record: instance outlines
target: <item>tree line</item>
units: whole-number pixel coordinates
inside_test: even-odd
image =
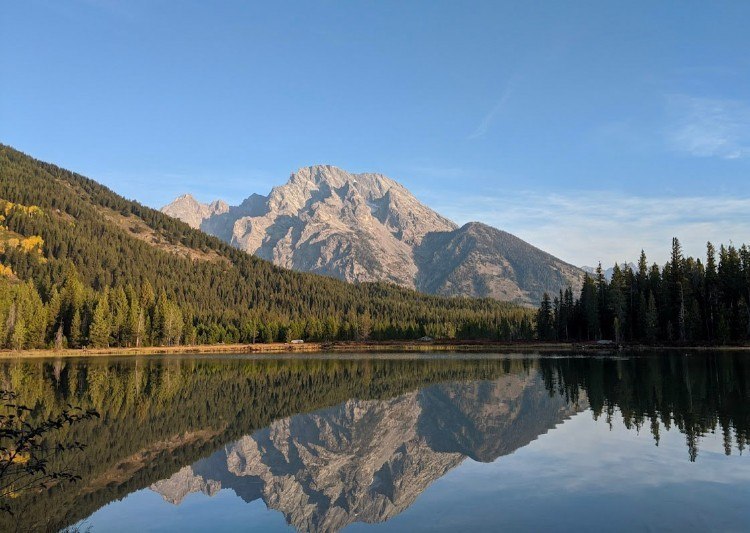
[[[642,251],[637,267],[615,265],[611,279],[607,281],[600,263],[594,277],[587,275],[577,299],[570,288],[551,298],[549,294],[544,295],[536,319],[538,337],[543,340],[580,341],[607,339],[617,342],[660,343],[698,343],[721,344],[742,343],[750,340],[750,247],[744,244],[739,247],[721,245],[718,251],[708,242],[705,261],[684,256],[679,240],[674,237],[669,261],[661,268],[656,264],[648,265],[646,255]]]

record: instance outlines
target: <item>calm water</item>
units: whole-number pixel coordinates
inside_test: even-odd
[[[0,367],[4,387],[16,390],[38,418],[54,414],[68,403],[98,409],[102,419],[84,423],[60,438],[81,440],[89,446],[73,460],[83,480],[75,485],[17,498],[15,516],[1,516],[0,529],[56,530],[75,523],[97,531],[354,531],[379,529],[464,531],[527,530],[623,531],[642,530],[747,531],[750,527],[750,459],[745,448],[750,426],[750,355],[719,353],[675,356],[656,354],[627,357],[532,357],[510,356],[349,358],[259,359],[240,357],[204,358],[199,357],[5,362]]]

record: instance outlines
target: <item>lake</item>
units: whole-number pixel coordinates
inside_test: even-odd
[[[4,388],[15,391],[39,421],[72,405],[96,409],[102,418],[85,421],[55,435],[62,441],[81,441],[86,449],[55,461],[72,465],[82,480],[20,495],[13,500],[14,515],[0,514],[0,530],[55,530],[72,525],[90,531],[367,531],[381,529],[397,531],[518,531],[747,530],[750,523],[750,461],[746,448],[750,425],[750,355],[739,352],[681,354],[659,353],[616,356],[442,355],[255,357],[246,356],[7,360],[0,364]]]

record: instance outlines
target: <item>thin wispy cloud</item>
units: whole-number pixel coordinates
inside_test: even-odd
[[[737,100],[693,97],[684,95],[671,95],[668,100],[670,123],[667,133],[667,142],[673,150],[699,157],[716,157],[724,159],[737,159],[750,156],[750,104]]]
[[[510,99],[515,89],[517,82],[517,77],[512,77],[506,85],[500,96],[493,107],[484,117],[473,132],[469,135],[469,139],[476,139],[485,135],[497,117],[503,110]]]
[[[606,265],[624,261],[636,261],[641,249],[645,249],[651,262],[663,263],[667,258],[672,237],[677,236],[681,239],[686,253],[698,257],[704,257],[706,242],[739,244],[750,241],[750,198],[735,198],[726,196],[661,198],[636,196],[607,192],[580,192],[565,194],[541,194],[529,192],[494,194],[459,198],[449,203],[436,201],[431,203],[437,210],[459,223],[477,220],[510,232],[538,247],[576,265],[590,265],[600,261]]]

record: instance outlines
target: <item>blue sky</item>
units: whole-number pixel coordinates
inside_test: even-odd
[[[744,242],[750,238],[750,2],[356,2],[241,2],[74,0],[8,0],[0,18],[0,142],[97,179],[122,194],[157,208],[185,191],[205,200],[221,197],[235,204],[254,192],[265,193],[300,166],[326,162],[353,171],[380,171],[408,186],[422,201],[459,222],[478,220],[501,227],[575,264],[632,260],[643,246],[654,260],[663,261],[673,233],[681,237],[688,252],[702,254],[705,240]]]

